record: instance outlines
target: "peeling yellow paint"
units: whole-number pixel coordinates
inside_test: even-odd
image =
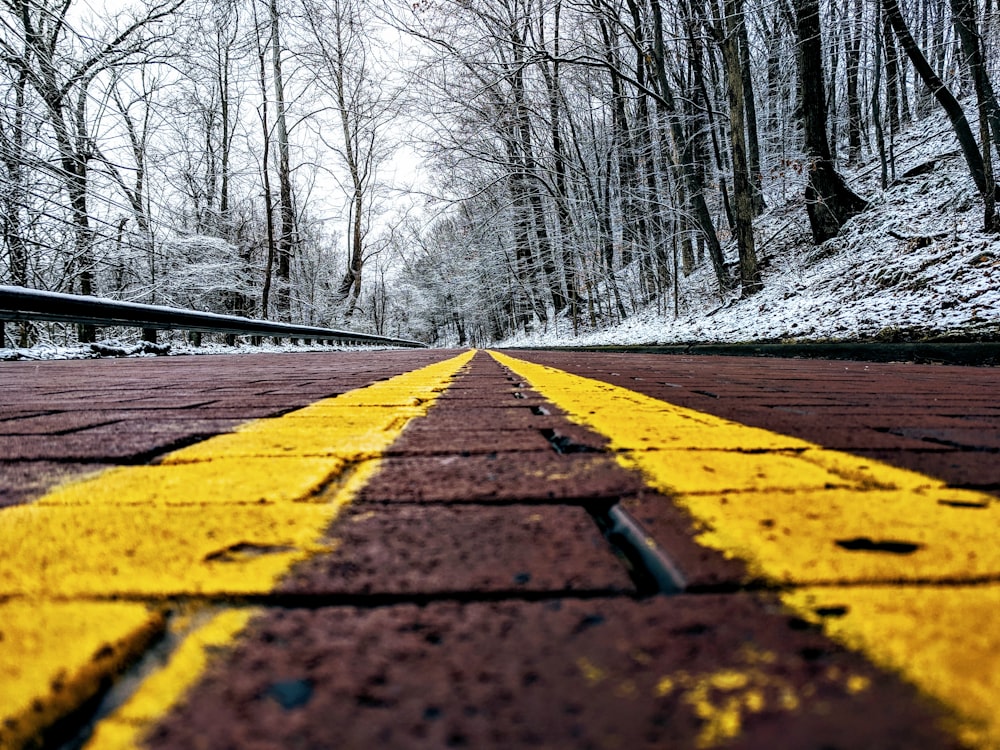
[[[177,629],[183,637],[181,644],[162,667],[153,672],[143,680],[138,690],[118,709],[98,723],[90,740],[85,747],[91,750],[132,750],[140,745],[144,734],[177,702],[202,674],[211,657],[217,657],[219,649],[229,646],[259,609],[235,609],[212,615],[209,620],[189,633],[183,625]]]
[[[739,736],[747,717],[767,711],[790,713],[797,711],[802,707],[804,699],[816,694],[817,684],[810,683],[797,687],[778,673],[770,672],[758,665],[773,666],[775,660],[759,660],[751,648],[737,654],[731,665],[721,669],[699,673],[680,670],[674,673],[660,676],[653,689],[654,697],[663,699],[673,695],[703,722],[696,740],[698,748],[715,747]],[[862,675],[844,675],[839,670],[826,672],[819,680],[819,684],[853,695],[869,688],[870,680]],[[760,652],[772,656],[770,652]]]
[[[606,677],[606,672],[585,657],[579,657],[576,663],[579,670],[585,681],[590,685],[595,685],[603,681]]]
[[[656,697],[664,697],[670,694],[675,689],[675,682],[670,676],[663,676],[658,680],[655,690]]]
[[[852,675],[848,677],[846,684],[847,690],[852,694],[857,694],[865,691],[870,687],[871,681],[868,677],[860,675]]]
[[[745,688],[749,681],[747,674],[731,670],[718,672],[712,675],[710,679],[711,686],[717,689],[725,691],[733,691]]]
[[[697,689],[690,697],[691,702],[695,709],[696,715],[704,721],[704,725],[696,740],[696,746],[700,748],[713,747],[738,736],[742,727],[742,700],[737,697],[727,698],[718,703],[709,702],[704,695]]]
[[[774,651],[760,649],[752,644],[746,644],[739,649],[739,657],[741,661],[747,664],[773,664],[777,662],[777,655]]]
[[[779,675],[770,674],[753,665],[753,661],[745,662],[741,653],[732,666],[704,673],[691,673],[683,671],[661,676],[654,687],[654,696],[664,699],[674,693],[703,723],[696,739],[696,746],[700,748],[714,747],[734,738],[740,734],[746,717],[766,710],[790,712],[799,708],[799,701],[793,685]],[[844,684],[841,689],[848,690]]]
[[[763,692],[758,689],[750,689],[743,695],[743,703],[749,713],[759,713],[764,710],[766,704]]]

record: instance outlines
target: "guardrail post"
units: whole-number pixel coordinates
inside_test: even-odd
[[[95,326],[91,324],[78,324],[77,329],[79,343],[92,343],[96,342],[97,330]]]
[[[263,337],[259,335],[254,335],[250,337],[250,344],[255,347],[260,347],[263,341]]]
[[[225,342],[227,346],[235,346],[236,342],[236,334],[229,333],[231,334],[226,334],[225,338]]]
[[[201,347],[202,333],[199,331],[189,331],[187,337],[192,346],[197,347]]]
[[[6,348],[6,337],[4,323],[0,320],[0,348]]]
[[[157,329],[151,328],[142,328],[142,340],[147,342],[156,343],[157,341]]]

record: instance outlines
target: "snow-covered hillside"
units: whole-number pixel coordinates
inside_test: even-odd
[[[736,294],[721,298],[709,266],[680,281],[679,315],[650,309],[610,329],[575,336],[567,321],[503,342],[507,346],[698,343],[798,340],[917,339],[953,334],[973,339],[1000,338],[1000,236],[982,233],[983,207],[950,127],[942,117],[932,117],[911,129],[896,145],[897,175],[934,161],[932,170],[897,182],[884,192],[880,189],[880,167],[877,160],[843,172],[854,189],[871,201],[873,207],[848,223],[838,237],[818,247],[811,244],[799,175],[774,176],[766,187],[769,210],[756,227],[757,249],[763,265],[765,289],[760,293],[743,300]]]

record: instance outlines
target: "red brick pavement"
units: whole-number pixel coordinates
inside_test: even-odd
[[[143,464],[166,452],[228,430],[247,420],[276,416],[296,408],[447,357],[447,351],[399,351],[366,356],[317,353],[278,355],[251,355],[0,363],[0,508],[34,498],[60,480],[115,465]]]
[[[770,593],[738,590],[742,566],[692,543],[689,521],[595,448],[604,441],[570,425],[547,404],[482,354],[430,412],[395,445],[384,467],[345,516],[328,531],[337,551],[297,569],[280,588],[292,601],[255,621],[231,655],[219,662],[150,739],[154,748],[220,748],[631,747],[950,747],[956,744],[938,728],[939,710],[899,681],[785,612]],[[587,519],[619,499],[634,507],[702,593],[641,597]],[[484,438],[489,425],[495,426],[493,443]]]
[[[942,709],[782,608],[772,592],[742,588],[743,565],[693,543],[690,519],[603,452],[605,440],[573,424],[483,353],[430,410],[391,448],[381,470],[327,532],[333,551],[297,568],[283,582],[233,650],[217,659],[191,693],[155,730],[148,743],[157,748],[699,747],[874,748],[956,747],[940,727]],[[139,463],[250,418],[270,416],[447,356],[447,351],[398,353],[1,365],[4,400],[0,413],[0,505],[30,501],[59,478],[115,464]],[[681,404],[930,473],[957,484],[997,492],[1000,418],[996,371],[963,369],[943,387],[933,383],[939,367],[532,352],[518,355]],[[597,521],[618,501],[631,512],[681,568],[690,588],[676,596],[648,596],[645,579],[601,537]]]

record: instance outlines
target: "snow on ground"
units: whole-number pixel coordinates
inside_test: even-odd
[[[120,341],[116,339],[107,339],[97,343],[96,348],[88,344],[69,346],[41,344],[28,348],[0,348],[0,360],[44,360],[87,359],[116,356],[140,357],[227,354],[269,354],[315,352],[379,350],[387,347],[304,344],[299,345],[264,343],[256,347],[246,343],[238,343],[234,346],[214,343],[204,343],[198,348],[185,343],[171,342],[168,350],[158,353],[149,350],[140,343]]]
[[[680,281],[679,316],[673,316],[673,298],[660,302],[669,312],[647,309],[608,329],[575,335],[564,318],[548,328],[506,339],[503,346],[602,345],[877,339],[890,340],[925,338],[947,335],[969,338],[1000,338],[1000,237],[982,233],[983,207],[948,124],[936,116],[913,128],[896,148],[898,175],[935,159],[935,168],[926,174],[900,181],[883,192],[879,186],[880,169],[877,161],[845,173],[850,185],[873,203],[871,208],[847,223],[839,236],[818,247],[811,244],[808,221],[801,199],[802,185],[771,183],[766,197],[771,208],[755,228],[764,279],[764,291],[742,300],[737,292],[721,298],[709,264]],[[731,248],[728,260],[735,261],[735,248]]]

